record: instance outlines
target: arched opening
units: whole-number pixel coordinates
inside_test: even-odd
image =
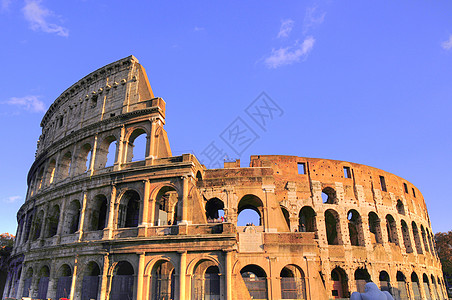
[[[48,165],[47,170],[46,181],[46,185],[48,185],[52,184],[54,180],[56,167],[56,163],[55,159],[51,159]]]
[[[341,241],[340,240],[340,222],[338,213],[335,211],[330,209],[326,211],[325,212],[325,223],[326,227],[327,239],[329,245],[339,245]]]
[[[43,220],[44,211],[41,210],[36,216],[35,221],[33,227],[32,241],[34,241],[41,237],[41,232]]]
[[[280,207],[282,212],[287,225],[289,232],[291,228],[290,227],[290,222],[289,213],[287,209],[285,207],[281,206]]]
[[[381,244],[383,243],[380,220],[378,216],[375,212],[371,212],[368,214],[369,226],[369,230],[372,244],[377,244],[375,243]]]
[[[139,222],[140,204],[140,197],[137,192],[132,190],[128,190],[123,195],[120,203],[118,217],[119,218],[118,223],[118,228],[137,227]]]
[[[134,284],[134,268],[129,262],[125,261],[121,261],[116,265],[113,276],[111,289],[110,294],[110,300],[118,300],[131,299],[133,298]]]
[[[32,210],[29,210],[26,215],[26,219],[24,233],[24,242],[27,242],[30,237],[30,233],[32,226],[32,222],[34,214]]]
[[[76,164],[76,174],[81,174],[85,172],[89,171],[91,162],[92,147],[90,143],[85,143],[84,145],[80,147],[78,155],[77,154],[75,162]]]
[[[405,215],[405,211],[404,206],[401,200],[397,200],[396,209],[397,207],[397,212],[402,215]]]
[[[412,253],[413,251],[413,250],[409,233],[409,229],[405,221],[403,219],[401,222],[401,226],[402,230],[403,240],[406,250],[407,253]]]
[[[418,229],[417,228],[416,224],[413,220],[412,224],[412,228],[415,244],[417,253],[419,254],[423,254],[422,246],[420,238]]]
[[[66,152],[61,159],[59,166],[59,176],[61,180],[66,178],[70,175],[71,169],[72,156],[71,152]]]
[[[151,272],[151,279],[149,295],[150,300],[175,299],[175,289],[176,285],[175,278],[175,268],[170,262],[166,261],[160,261],[155,264]]]
[[[143,129],[139,128],[139,129],[134,130],[129,139],[127,155],[127,162],[137,161],[144,160],[146,156],[147,140],[146,133]]]
[[[329,187],[327,187],[322,190],[322,199],[323,203],[328,204],[337,204],[337,196],[336,192],[333,188]]]
[[[106,227],[107,217],[107,200],[106,196],[102,195],[98,195],[94,197],[93,201],[93,205],[91,213],[91,221],[89,225],[89,230],[93,231],[96,230],[102,230]]]
[[[66,223],[64,227],[63,234],[72,234],[76,232],[79,228],[80,215],[81,209],[80,202],[77,200],[73,200],[69,205],[65,213],[66,217],[65,218],[65,223]]]
[[[95,261],[90,261],[86,266],[84,273],[82,284],[81,300],[89,300],[93,299],[97,300],[98,296],[100,277],[101,273],[99,265]]]
[[[72,272],[70,267],[66,264],[63,264],[58,271],[57,278],[57,282],[56,297],[57,299],[64,298],[69,298],[71,290],[72,278]]]
[[[54,205],[51,210],[47,218],[47,231],[46,237],[52,237],[57,234],[58,227],[59,223],[60,209],[58,205]]]
[[[301,232],[316,232],[317,229],[316,224],[316,214],[312,207],[308,206],[305,206],[300,210],[299,215],[299,226],[298,230]]]
[[[355,271],[354,275],[355,283],[356,281],[357,291],[360,293],[364,293],[365,291],[365,286],[367,282],[371,281],[371,278],[366,268],[359,268]]]
[[[347,214],[349,233],[349,234],[351,245],[356,246],[365,246],[365,242],[363,233],[362,224],[362,220],[360,214],[355,210],[350,210]]]
[[[438,290],[438,286],[436,285],[436,281],[433,275],[431,275],[431,279],[432,285],[431,283],[432,289],[432,294],[434,294],[436,298],[436,299],[440,299],[439,296]]]
[[[380,290],[382,291],[386,291],[391,292],[391,287],[389,274],[385,271],[381,271],[379,275],[380,286]]]
[[[100,169],[113,166],[114,164],[117,160],[117,147],[118,143],[116,137],[114,136],[107,136],[102,142],[98,148],[96,154],[96,169]]]
[[[238,208],[237,226],[243,226],[250,225],[263,226],[263,204],[259,197],[252,195],[246,195],[239,201]]]
[[[306,299],[306,289],[304,272],[298,266],[292,265],[286,265],[280,272],[281,295],[281,299]]]
[[[41,168],[38,173],[37,178],[37,188],[38,190],[42,188],[43,181],[44,177],[44,168]]]
[[[431,299],[432,297],[432,295],[428,278],[428,277],[424,272],[423,277],[423,283],[425,294],[427,298],[427,299]]]
[[[175,224],[179,221],[181,221],[179,217],[178,210],[183,208],[178,208],[179,197],[177,191],[173,187],[168,186],[161,188],[156,197],[155,206],[154,225],[161,226]]]
[[[407,289],[406,282],[406,278],[404,274],[402,272],[398,271],[396,276],[397,284],[397,288],[394,287],[393,290],[393,295],[395,299],[409,299]]]
[[[421,225],[421,233],[424,245],[424,247],[426,252],[429,252],[429,248],[426,236],[426,233],[424,229],[423,225]]]
[[[197,171],[196,175],[196,179],[199,181],[202,181],[203,177],[202,179],[202,175],[200,171]]]
[[[331,280],[333,283],[332,297],[335,299],[341,298],[345,298],[349,296],[348,285],[348,281],[347,276],[345,272],[342,268],[338,267],[337,267],[331,271]]]
[[[205,208],[207,221],[212,222],[221,221],[222,217],[224,221],[224,202],[217,198],[212,198],[206,202]]]
[[[38,274],[38,285],[37,298],[40,299],[47,299],[47,294],[49,279],[50,271],[48,267],[47,266],[43,266],[40,270]]]
[[[396,223],[394,219],[391,215],[388,214],[386,217],[386,225],[388,236],[388,242],[391,243],[395,243],[398,247],[399,245],[397,234],[397,227]]]
[[[415,295],[413,295],[415,300],[421,300],[420,289],[419,284],[419,280],[417,274],[414,272],[413,271],[411,275],[411,279],[413,294]]]
[[[220,300],[220,274],[218,266],[212,261],[208,260],[202,260],[196,264],[192,281],[192,299],[205,299]]]
[[[29,297],[30,295],[31,285],[33,277],[33,270],[30,266],[25,274],[25,277],[23,287],[22,297]]]
[[[431,234],[427,229],[427,236],[431,252],[431,254],[435,256],[436,254],[436,249],[434,247],[433,239]]]
[[[267,276],[265,271],[260,267],[256,265],[252,264],[244,267],[240,270],[241,275],[244,282],[252,299],[268,299],[267,282]]]

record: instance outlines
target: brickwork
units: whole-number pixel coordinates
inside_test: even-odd
[[[69,88],[52,104],[42,121],[42,134],[38,143],[36,158],[29,171],[27,199],[17,214],[18,229],[4,297],[92,299],[320,299],[346,298],[353,291],[361,289],[367,279],[382,287],[413,300],[418,293],[423,298],[445,299],[445,289],[426,206],[421,192],[409,182],[395,175],[372,167],[341,161],[290,156],[252,156],[249,168],[240,168],[240,162],[226,162],[224,169],[206,169],[191,153],[173,157],[165,130],[165,101],[154,97],[143,67],[131,56],[94,71]],[[259,220],[252,225],[237,224],[246,211],[255,213]],[[136,143],[142,137],[145,142],[142,159],[138,159]]]

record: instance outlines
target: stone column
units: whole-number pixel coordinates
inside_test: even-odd
[[[182,212],[181,216],[182,218],[180,224],[188,224],[188,187],[189,177],[187,176],[183,176],[181,177],[182,181]]]
[[[50,265],[51,265],[49,277],[48,287],[47,294],[46,298],[52,298],[52,299],[56,298],[56,290],[58,279],[57,277],[56,279],[57,274],[57,270],[55,269],[56,263],[53,259]]]
[[[104,230],[104,235],[103,239],[111,239],[113,234],[113,229],[115,207],[116,197],[116,185],[112,184],[111,186],[112,188],[110,198],[108,213],[108,219],[107,226]]]
[[[145,258],[145,253],[143,252],[139,254],[138,276],[137,281],[137,299],[143,299],[143,284],[144,278]]]
[[[62,202],[60,210],[60,214],[59,218],[57,231],[56,235],[59,243],[61,234],[62,234],[64,224],[65,208],[67,200],[67,199],[64,198]]]
[[[179,274],[179,288],[178,292],[179,296],[179,300],[185,300],[186,288],[186,260],[187,252],[183,250],[180,254]]]
[[[114,164],[114,171],[120,170],[121,169],[121,165],[124,161],[125,159],[124,154],[126,147],[126,141],[124,141],[125,135],[125,127],[124,124],[121,128],[120,136],[117,146],[117,158],[115,163]]]
[[[73,273],[71,285],[71,289],[69,298],[72,300],[74,299],[75,290],[76,290],[77,272],[78,263],[78,259],[76,256],[75,260]]]
[[[104,260],[103,264],[101,281],[100,296],[100,300],[107,300],[108,298],[108,284],[109,278],[108,274],[109,266],[109,257],[108,253],[104,255]]]
[[[90,168],[88,171],[88,172],[91,177],[94,173],[95,164],[97,152],[98,134],[96,133],[95,135],[93,147],[91,151],[91,155]]]
[[[232,295],[232,250],[228,250],[223,251],[225,252],[225,290],[226,300],[233,300]]]
[[[149,208],[150,188],[150,182],[149,180],[145,180],[143,181],[144,185],[143,206],[143,211],[141,219],[140,226],[145,226],[146,228],[149,222]]]
[[[22,265],[22,269],[20,278],[19,279],[19,284],[17,290],[17,292],[15,296],[17,299],[21,299],[23,294],[24,281],[26,274],[26,270],[25,265]]]
[[[88,214],[86,214],[87,206],[87,192],[85,188],[83,191],[82,209],[81,207],[81,209],[78,234],[78,239],[80,242],[83,238],[84,227],[85,221],[88,223],[88,220],[84,220],[90,215]]]

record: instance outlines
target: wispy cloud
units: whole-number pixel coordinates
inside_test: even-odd
[[[3,103],[16,106],[31,112],[45,112],[45,106],[43,102],[39,100],[39,96],[31,95],[27,96],[21,97],[13,97]]]
[[[290,19],[286,19],[281,21],[281,24],[279,32],[277,36],[278,38],[287,37],[288,37],[293,28],[294,24],[294,21]]]
[[[8,11],[11,3],[13,1],[11,0],[1,0],[1,6],[0,10],[3,12],[4,11]]]
[[[444,41],[441,45],[443,49],[448,50],[452,49],[452,35],[450,35],[448,40]]]
[[[3,202],[6,203],[14,203],[20,200],[21,198],[22,197],[15,195],[17,196],[11,196],[3,199]]]
[[[325,17],[326,13],[324,12],[319,12],[316,6],[312,7],[307,8],[303,22],[303,33],[306,34],[311,28],[321,24],[324,22]]]
[[[194,29],[195,32],[202,31],[204,31],[206,29],[202,27],[195,26]]]
[[[306,58],[314,46],[315,40],[312,36],[308,36],[301,44],[295,44],[295,46],[282,48],[276,49],[278,50],[273,49],[271,55],[265,59],[265,63],[268,68],[277,68],[284,65],[288,65],[299,61],[302,59]]]
[[[52,16],[55,16],[53,12],[41,5],[42,0],[26,0],[23,10],[24,15],[25,19],[29,22],[31,29],[36,31],[40,30],[47,33],[54,33],[60,36],[68,37],[69,33],[68,29],[56,24],[50,23],[47,19]]]

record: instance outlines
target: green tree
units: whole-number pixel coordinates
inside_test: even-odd
[[[435,238],[437,251],[442,265],[442,269],[447,281],[449,286],[452,286],[452,231],[445,233],[439,232],[435,234]]]

